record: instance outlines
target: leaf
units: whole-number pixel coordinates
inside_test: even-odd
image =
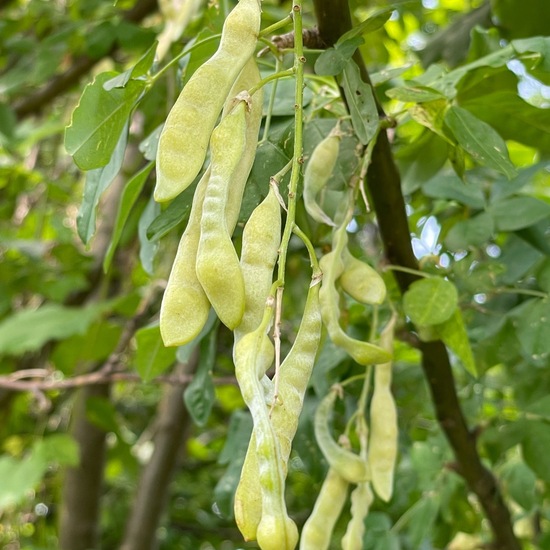
[[[371,86],[367,84],[361,79],[358,67],[352,60],[349,60],[344,69],[341,82],[349,108],[353,127],[356,134],[363,145],[368,144],[378,130],[379,124],[379,117],[376,103]]]
[[[339,44],[359,36],[376,31],[383,27],[395,10],[395,5],[393,4],[387,7],[377,10],[372,13],[364,20],[345,33],[338,39],[337,44]]]
[[[63,466],[77,466],[80,460],[79,447],[77,443],[71,435],[60,433],[58,434],[52,434],[37,440],[33,447],[33,453],[37,454],[47,463],[54,463]]]
[[[188,218],[191,208],[196,185],[192,185],[174,198],[166,208],[156,217],[153,220],[147,228],[146,235],[149,241],[156,241],[165,235],[171,230]]]
[[[488,213],[483,212],[466,220],[459,221],[452,226],[445,238],[445,243],[448,248],[455,251],[467,249],[472,246],[480,246],[488,242],[492,236],[494,231],[494,227],[493,220]]]
[[[550,424],[542,421],[534,420],[524,422],[524,436],[521,445],[523,457],[526,463],[537,476],[550,485],[550,453],[547,452],[550,447]]]
[[[339,43],[333,47],[326,49],[316,60],[314,68],[316,74],[323,76],[335,76],[341,73],[357,49],[364,41],[360,36],[356,36]]]
[[[405,313],[411,320],[416,325],[420,327],[426,327],[434,325],[438,325],[448,320],[456,310],[458,301],[458,294],[456,288],[451,282],[439,277],[430,277],[413,282],[403,296],[403,306]]]
[[[103,263],[103,271],[107,272],[111,264],[114,253],[119,242],[124,228],[132,209],[140,194],[146,182],[154,163],[149,163],[129,181],[122,192],[111,239]]]
[[[157,152],[160,135],[164,126],[164,123],[156,127],[139,145],[139,150],[144,156],[146,160],[151,161],[156,161]]]
[[[492,217],[498,231],[513,231],[528,227],[546,218],[550,217],[550,204],[530,196],[517,196],[501,200],[491,204],[487,210]]]
[[[511,314],[516,332],[522,348],[533,360],[538,361],[546,362],[550,354],[550,298],[540,299],[530,301],[518,314]]]
[[[20,355],[26,352],[31,352],[39,349],[47,342],[51,340],[60,340],[76,334],[84,334],[90,324],[98,318],[105,308],[105,304],[96,304],[82,308],[74,308],[66,307],[56,304],[46,304],[37,309],[20,310],[0,323],[0,354],[7,355]]]
[[[466,369],[472,376],[477,377],[478,373],[467,332],[464,323],[460,309],[456,308],[453,315],[445,322],[436,326],[435,329],[439,337],[443,342],[461,361]]]
[[[520,505],[523,509],[529,511],[536,505],[536,486],[537,480],[532,470],[524,462],[517,462],[506,465],[502,478],[508,493],[516,503]]]
[[[138,233],[140,244],[140,250],[139,255],[141,264],[146,273],[153,276],[154,271],[154,267],[153,263],[159,248],[159,242],[150,240],[147,236],[147,230],[154,219],[158,216],[160,209],[160,205],[154,200],[153,196],[151,196],[140,218],[138,225]]]
[[[207,337],[203,338],[200,343],[199,365],[191,383],[185,389],[183,397],[187,408],[195,424],[201,427],[205,425],[210,414],[215,397],[215,391],[211,376],[216,357],[217,331],[214,327]]]
[[[441,99],[445,100],[445,96],[439,91],[429,87],[419,85],[417,86],[403,86],[390,89],[385,92],[387,96],[398,101],[420,103],[441,100]]]
[[[176,351],[174,348],[167,348],[163,345],[158,324],[153,326],[143,328],[137,331],[135,336],[136,342],[136,353],[134,359],[134,367],[145,383],[151,380],[165,371],[174,363]]]
[[[525,407],[524,412],[540,416],[544,419],[550,421],[550,394],[543,397]]]
[[[114,180],[122,166],[127,140],[127,127],[125,127],[115,148],[111,158],[106,166],[87,172],[83,199],[77,217],[77,230],[80,238],[84,244],[88,244],[95,233],[96,227],[96,210],[101,196]]]
[[[79,104],[73,113],[70,125],[66,128],[65,137],[65,146],[67,151],[73,158],[78,167],[83,170],[91,170],[101,168],[107,164],[118,146],[121,133],[125,133],[124,129],[128,123],[130,113],[145,87],[145,82],[132,80],[123,88],[116,88],[109,91],[104,89],[104,84],[115,76],[115,72],[109,72],[98,75],[94,81],[85,88]]]
[[[407,520],[409,527],[409,536],[412,548],[420,548],[423,540],[431,534],[433,525],[439,510],[440,504],[437,495],[427,495],[415,503],[406,513]]]
[[[430,197],[457,201],[462,204],[477,209],[485,208],[485,200],[482,188],[478,185],[461,181],[456,175],[437,175],[422,185],[422,190],[424,194]]]
[[[516,170],[509,158],[505,142],[493,128],[464,109],[451,105],[445,116],[445,122],[454,135],[460,145],[478,162],[505,174],[510,179],[516,175]]]
[[[135,66],[127,70],[106,82],[103,87],[107,91],[117,88],[125,87],[131,79],[138,79],[146,75],[151,68],[155,59],[156,49],[158,43],[155,41],[137,62]]]

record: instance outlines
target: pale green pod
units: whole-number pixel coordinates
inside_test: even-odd
[[[347,481],[351,483],[358,483],[368,481],[370,477],[369,465],[364,458],[341,446],[336,442],[332,435],[329,423],[330,414],[331,414],[336,396],[336,391],[332,390],[323,398],[316,411],[314,421],[314,430],[317,443],[325,458],[331,467],[335,470]]]
[[[363,550],[363,540],[365,529],[365,525],[364,521],[368,513],[373,500],[373,495],[369,482],[364,482],[357,485],[351,494],[351,518],[348,524],[345,535],[342,539],[342,550]]]
[[[241,322],[235,330],[235,341],[239,340],[243,335],[256,329],[262,319],[266,303],[273,281],[273,273],[281,240],[281,209],[273,188],[270,188],[268,195],[253,211],[243,230],[241,254],[240,262],[245,286],[245,308]]]
[[[333,343],[345,350],[355,361],[362,365],[366,365],[387,362],[392,357],[387,351],[373,344],[352,338],[346,334],[339,324],[340,311],[339,306],[340,297],[335,282],[344,270],[344,265],[338,250],[334,250],[321,258],[319,263],[324,275],[320,291],[320,302],[323,321]]]
[[[200,231],[200,240],[197,252],[196,274],[209,300],[222,323],[232,330],[239,324],[244,311],[245,295],[244,283],[238,257],[227,229],[225,212],[231,178],[245,149],[246,129],[246,121],[245,102],[240,102],[220,123],[213,131],[211,141],[211,173],[203,203]]]
[[[180,242],[177,253],[163,298],[160,315],[160,329],[165,346],[185,345],[199,334],[207,320],[210,303],[196,275],[196,259],[200,235],[200,220],[202,213],[202,205],[210,173],[210,167],[201,179],[195,191],[193,202],[187,226]],[[246,142],[245,151],[231,179],[230,186],[232,190],[226,209],[228,230],[232,233],[237,220],[242,194],[253,161],[261,119],[262,103],[262,95],[260,90],[247,102],[250,107],[246,111]],[[241,72],[231,91],[223,111],[223,116],[227,115],[236,104],[235,96],[256,84],[260,77],[255,59],[250,59]]]
[[[213,56],[196,70],[184,87],[168,116],[159,140],[156,165],[157,179],[154,195],[156,201],[166,201],[175,197],[191,184],[199,172],[204,162],[210,137],[231,87],[247,61],[254,53],[260,28],[261,14],[261,6],[259,0],[241,0],[226,18],[219,47]]]
[[[210,303],[201,285],[196,276],[195,268],[196,258],[200,237],[200,221],[202,210],[202,206],[210,173],[207,169],[196,188],[187,226],[181,238],[162,301],[160,312],[160,330],[162,339],[165,346],[176,346],[183,345],[189,342],[199,334],[206,322],[210,308]]]
[[[370,415],[369,460],[373,487],[378,496],[386,502],[390,500],[393,492],[393,480],[398,448],[398,433],[397,410],[391,390],[391,379],[392,363],[376,364],[374,378],[374,390],[370,407]],[[394,316],[381,335],[381,345],[388,350],[392,349],[395,318]]]
[[[342,254],[344,269],[339,279],[340,284],[343,290],[353,298],[359,302],[366,304],[373,304],[377,305],[382,304],[386,296],[386,287],[384,281],[377,271],[368,264],[354,257],[346,246]]]
[[[310,287],[300,326],[294,344],[279,369],[279,385],[277,402],[271,412],[271,423],[275,436],[279,442],[281,459],[284,475],[286,477],[287,466],[291,450],[291,444],[296,432],[305,394],[320,343],[322,325],[318,298],[319,286],[319,279],[315,279]],[[250,533],[254,532],[262,518],[258,461],[256,450],[256,438],[254,429],[244,462],[240,481],[236,493],[236,504],[238,501],[239,511],[235,510],[235,516],[240,518],[238,525],[245,525],[248,529],[246,539],[250,539]]]
[[[316,146],[306,166],[304,174],[304,186],[303,195],[304,205],[309,215],[317,222],[335,226],[335,224],[327,214],[322,209],[317,201],[317,197],[319,193],[326,185],[335,167],[339,152],[340,142],[338,135],[331,133],[320,142]]]
[[[280,448],[272,427],[269,416],[269,410],[265,402],[263,390],[257,375],[262,369],[265,362],[261,358],[262,351],[265,347],[262,341],[268,338],[266,331],[273,313],[272,309],[266,312],[259,327],[253,332],[247,334],[235,345],[235,371],[242,395],[252,415],[256,437],[256,449],[261,495],[261,504],[262,516],[257,526],[255,535],[262,550],[294,550],[298,540],[298,532],[296,526],[288,515],[284,498],[284,474],[281,461]],[[235,501],[235,511],[241,512],[243,508],[242,503]],[[246,530],[254,531],[250,525],[243,525]],[[263,364],[260,368],[257,363]],[[238,524],[240,530],[242,525]]]
[[[252,97],[245,95],[248,108],[246,116],[247,120],[245,140],[245,148],[241,158],[231,178],[230,189],[226,207],[226,220],[228,232],[232,235],[238,220],[245,186],[255,159],[258,140],[258,136],[262,118],[263,104],[263,88],[259,88]],[[229,107],[235,102],[230,99],[258,84],[262,78],[255,60],[252,56],[245,65],[232,89],[228,103]]]
[[[334,527],[340,515],[347,498],[348,483],[334,468],[330,467],[328,471],[318,496],[313,510],[302,530],[300,542],[300,550],[327,550],[330,544]]]

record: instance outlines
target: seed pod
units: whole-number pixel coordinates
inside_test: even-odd
[[[233,329],[240,323],[244,311],[245,297],[244,283],[238,257],[228,232],[225,214],[229,191],[229,183],[245,148],[246,130],[245,103],[241,101],[231,113],[224,117],[212,134],[211,143],[211,173],[203,203],[200,227],[200,240],[197,252],[196,274],[208,298],[219,318],[228,328]]]
[[[363,550],[363,538],[365,530],[365,526],[364,521],[367,515],[373,500],[373,494],[371,490],[369,482],[364,482],[357,485],[351,494],[351,518],[348,524],[345,535],[342,540],[342,550]]]
[[[333,530],[347,498],[348,483],[334,468],[330,467],[328,471],[318,496],[313,510],[310,516],[304,525],[301,536],[300,543],[300,550],[327,550],[329,547]]]
[[[392,364],[389,362],[375,366],[374,390],[370,408],[370,419],[371,427],[369,441],[369,463],[370,463],[373,488],[379,497],[386,502],[390,500],[393,492],[393,480],[398,448],[398,430],[396,405],[391,392]],[[381,346],[391,351],[393,342],[393,336],[395,321],[394,316],[381,334]]]
[[[366,304],[374,304],[379,305],[385,300],[386,294],[386,288],[383,280],[376,270],[366,263],[354,257],[346,246],[342,254],[344,269],[339,279],[342,289],[353,298],[359,302]]]
[[[254,53],[260,28],[261,8],[259,0],[241,0],[228,16],[224,24],[220,44],[214,55],[196,70],[184,87],[168,116],[159,140],[156,169],[157,179],[154,195],[155,199],[160,202],[172,199],[188,187],[198,174],[204,162],[210,137],[231,87],[247,61]]]
[[[306,165],[304,176],[304,187],[303,196],[305,209],[311,217],[318,222],[327,224],[331,226],[335,226],[335,224],[323,210],[317,201],[317,196],[321,190],[325,187],[335,167],[339,152],[340,138],[336,133],[331,133],[318,144],[313,151],[311,156]]]

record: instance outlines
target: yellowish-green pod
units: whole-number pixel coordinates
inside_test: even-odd
[[[346,246],[342,254],[344,269],[339,279],[342,289],[353,298],[359,302],[366,304],[374,304],[379,305],[385,300],[386,294],[386,289],[384,281],[377,271],[368,264],[354,257]]]
[[[280,447],[273,431],[258,374],[263,368],[262,352],[265,348],[263,342],[267,337],[266,331],[272,317],[272,308],[267,308],[261,323],[255,331],[247,334],[235,345],[235,372],[244,400],[252,414],[256,436],[256,450],[258,461],[258,476],[260,481],[262,513],[255,535],[261,550],[294,550],[298,540],[298,533],[295,523],[288,517],[284,496],[284,473],[282,468]],[[241,506],[236,501],[236,510]],[[249,526],[244,526],[248,530]]]
[[[227,228],[226,209],[231,178],[243,154],[246,140],[246,103],[241,101],[220,123],[213,131],[211,139],[211,172],[203,203],[200,227],[200,238],[196,262],[196,274],[209,300],[222,323],[232,330],[240,323],[244,311],[245,299],[244,283],[239,260]]]
[[[330,467],[328,471],[318,496],[313,511],[303,527],[300,542],[300,550],[327,550],[330,544],[334,527],[340,515],[347,498],[348,483],[334,468]]]
[[[185,345],[199,334],[207,320],[210,304],[205,292],[196,275],[196,258],[200,236],[200,220],[202,213],[202,205],[210,173],[208,169],[196,188],[187,227],[181,239],[162,302],[160,317],[160,330],[165,346]],[[262,113],[262,91],[258,90],[247,102],[249,107],[246,111],[246,143],[245,150],[231,179],[230,186],[231,190],[226,209],[228,231],[232,233],[237,221],[244,187],[254,159]],[[251,58],[245,65],[233,87],[224,107],[223,116],[227,115],[236,103],[237,94],[254,86],[261,78],[255,59]]]
[[[357,485],[351,494],[351,518],[348,524],[345,535],[342,540],[342,550],[363,550],[363,538],[365,530],[364,520],[368,514],[369,508],[373,501],[373,495],[369,482],[364,482]]]
[[[246,63],[254,53],[260,28],[261,10],[260,0],[241,0],[229,14],[224,24],[220,44],[214,55],[196,70],[184,87],[168,116],[159,140],[156,165],[157,179],[154,195],[156,201],[166,201],[175,197],[191,184],[199,172],[204,162],[211,134],[230,90],[237,77]]]
[[[262,320],[266,301],[273,282],[273,273],[281,240],[281,218],[280,205],[273,188],[271,186],[268,194],[264,200],[255,208],[245,226],[243,232],[240,263],[245,283],[245,310],[240,324],[235,330],[235,340],[238,341],[243,335],[256,329]]]
[[[373,487],[378,496],[386,502],[390,500],[393,492],[393,480],[398,448],[398,434],[397,411],[394,399],[391,392],[392,364],[389,362],[375,366],[374,389],[370,407],[370,417],[369,460]],[[395,318],[394,316],[381,334],[381,346],[388,350],[392,349]]]
[[[389,361],[391,357],[389,352],[371,343],[352,338],[345,333],[339,323],[340,311],[339,303],[341,298],[335,284],[344,271],[345,265],[343,260],[344,250],[347,245],[348,239],[346,231],[348,220],[335,229],[333,235],[333,250],[321,258],[319,264],[323,274],[323,279],[320,291],[320,301],[322,317],[328,333],[333,343],[346,351],[358,363],[365,366]]]
[[[160,311],[160,328],[161,336],[165,346],[176,346],[183,345],[189,342],[199,334],[206,322],[210,308],[210,303],[201,285],[196,276],[195,268],[196,258],[200,237],[200,219],[202,211],[202,206],[209,177],[211,171],[207,169],[196,188],[187,226],[181,238],[164,294]]]
[[[228,232],[232,235],[238,220],[245,186],[255,158],[259,131],[262,119],[263,101],[263,87],[256,91],[252,97],[241,93],[256,85],[262,79],[255,59],[251,57],[245,65],[230,94],[230,98],[227,103],[230,107],[235,100],[231,100],[231,96],[244,95],[248,107],[246,116],[247,120],[246,129],[246,143],[244,151],[231,179],[230,187],[231,191],[228,198],[226,208],[226,220]]]
[[[329,424],[329,420],[337,393],[334,389],[323,398],[316,411],[314,421],[314,429],[316,440],[323,454],[331,468],[335,469],[344,479],[351,483],[358,483],[368,481],[370,477],[369,465],[363,457],[339,445],[335,440],[332,435]]]
[[[321,331],[321,320],[318,295],[319,291],[319,279],[315,278],[310,287],[302,319],[294,344],[279,369],[279,379],[278,398],[271,412],[271,424],[279,445],[283,470],[285,478],[293,439],[296,432],[305,394],[320,343]],[[254,429],[242,469],[241,478],[236,492],[235,501],[239,508],[235,513],[239,527],[244,524],[247,528],[247,539],[252,539],[262,518],[261,500],[258,496],[260,492],[260,484],[255,431]]]
[[[318,144],[313,151],[311,156],[306,165],[304,176],[304,187],[303,196],[305,209],[311,217],[318,222],[327,224],[334,227],[336,225],[322,209],[317,200],[317,196],[321,190],[325,187],[335,167],[339,152],[340,140],[339,136],[335,133],[331,133]]]

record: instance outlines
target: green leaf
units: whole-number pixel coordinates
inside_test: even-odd
[[[104,83],[104,89],[107,91],[117,88],[125,87],[131,79],[138,79],[146,75],[152,67],[155,57],[158,42],[155,41],[137,62],[135,66],[129,69]]]
[[[511,498],[525,510],[529,511],[535,506],[536,500],[536,486],[537,480],[532,470],[524,462],[516,462],[506,465],[502,476],[503,482]]]
[[[468,249],[470,247],[480,246],[488,242],[492,236],[494,231],[494,226],[492,217],[485,211],[466,220],[460,221],[454,224],[449,231],[445,239],[445,243],[448,248],[455,251]]]
[[[390,17],[395,9],[395,4],[389,5],[391,6],[377,10],[372,13],[364,20],[345,33],[338,39],[337,44],[340,44],[353,38],[373,32],[383,27]]]
[[[140,194],[146,182],[150,172],[153,167],[153,163],[149,163],[128,182],[123,191],[121,196],[111,239],[103,263],[103,271],[107,272],[111,264],[114,253],[119,242],[124,228],[132,209]]]
[[[418,501],[406,512],[407,522],[409,526],[409,535],[412,548],[420,548],[423,540],[431,534],[433,525],[439,510],[440,504],[437,495],[427,495]]]
[[[84,244],[88,244],[90,240],[95,233],[96,227],[96,210],[101,196],[114,180],[118,174],[122,166],[127,140],[127,128],[125,128],[120,137],[110,160],[106,166],[92,170],[87,173],[83,199],[77,217],[77,230],[80,238]]]
[[[450,319],[457,307],[458,299],[458,294],[456,288],[451,282],[439,277],[430,277],[413,282],[403,297],[403,306],[405,313],[411,320],[416,325],[420,327],[426,327],[440,324]]]
[[[341,73],[357,49],[365,41],[359,36],[355,36],[337,44],[333,47],[326,49],[317,59],[314,67],[316,74],[324,76],[335,76]]]
[[[474,377],[478,376],[476,365],[469,340],[460,309],[456,308],[453,315],[446,321],[436,326],[435,329],[439,337],[444,343],[461,361],[468,372]]]
[[[404,102],[421,103],[444,99],[445,101],[445,96],[439,91],[429,87],[420,85],[416,86],[403,86],[390,89],[385,92],[388,97]]]
[[[83,170],[91,170],[101,168],[108,163],[119,141],[120,136],[128,122],[129,115],[135,104],[145,87],[145,82],[132,80],[123,88],[116,88],[109,91],[104,89],[104,84],[117,74],[113,72],[99,74],[94,81],[85,88],[79,104],[73,113],[70,125],[66,128],[65,137],[65,146],[67,151],[73,158],[78,167]]]
[[[496,228],[500,231],[513,231],[530,226],[546,218],[550,217],[550,204],[537,199],[531,196],[512,197],[492,203],[488,209],[489,214],[493,217]]]
[[[547,452],[550,447],[550,423],[534,420],[524,422],[524,436],[521,445],[523,457],[526,463],[540,479],[550,484],[550,453]]]
[[[217,331],[214,327],[208,335],[200,341],[200,353],[199,365],[191,383],[185,389],[183,397],[187,408],[195,424],[201,427],[205,425],[210,414],[215,398],[215,391],[212,379],[212,370],[214,366],[216,357]]]
[[[531,358],[537,362],[546,362],[550,354],[550,298],[533,300],[520,310],[519,314],[511,314],[516,331],[522,348]]]
[[[73,437],[68,434],[59,433],[49,435],[41,439],[37,440],[33,448],[33,452],[39,455],[44,462],[57,464],[61,466],[77,466],[80,460],[79,447]]]
[[[140,250],[139,255],[141,264],[146,273],[152,276],[154,273],[154,260],[159,248],[159,244],[158,240],[154,241],[150,240],[147,236],[147,230],[154,219],[158,216],[160,209],[160,205],[154,200],[153,196],[151,196],[140,218],[138,225],[138,233],[140,244]]]
[[[429,197],[457,201],[462,204],[477,209],[485,208],[485,200],[482,188],[478,185],[472,183],[464,182],[454,175],[438,175],[432,178],[422,185],[422,192]]]
[[[511,178],[516,175],[516,170],[509,158],[505,142],[493,128],[464,109],[451,105],[445,116],[445,122],[454,135],[458,142],[477,162],[489,166]]]
[[[368,144],[378,130],[379,124],[379,117],[376,103],[371,86],[367,84],[361,79],[358,66],[350,59],[345,66],[342,75],[341,82],[349,108],[353,127],[356,134],[363,145]]]
[[[134,360],[134,367],[143,380],[146,382],[151,380],[165,371],[174,363],[176,351],[174,348],[167,348],[163,345],[158,324],[140,329],[135,336],[137,348]]]
[[[170,203],[151,223],[148,227],[146,232],[147,238],[151,241],[155,241],[159,239],[188,218],[191,208],[196,185],[191,186],[174,198]]]
[[[139,144],[139,150],[144,156],[146,160],[151,161],[156,161],[157,150],[158,148],[158,143],[164,124],[160,124]]]
[[[543,397],[525,407],[524,412],[532,414],[537,415],[541,417],[546,420],[550,421],[550,394]]]
[[[40,349],[47,341],[64,339],[75,334],[84,334],[89,326],[105,309],[105,304],[96,304],[82,308],[74,308],[66,307],[56,304],[47,304],[37,309],[20,310],[0,323],[0,354],[7,355],[18,355]]]

